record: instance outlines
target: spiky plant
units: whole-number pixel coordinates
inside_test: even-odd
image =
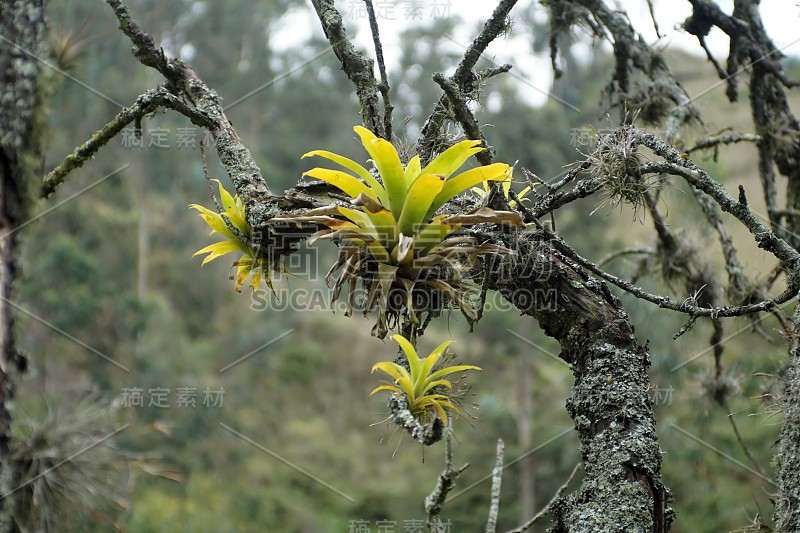
[[[198,204],[192,204],[188,207],[198,210],[201,217],[212,229],[211,234],[218,233],[227,239],[199,249],[194,255],[207,254],[200,266],[229,253],[241,253],[240,259],[232,264],[236,268],[235,283],[235,290],[240,292],[245,281],[252,275],[249,285],[254,291],[259,288],[262,281],[272,290],[272,272],[283,270],[279,261],[263,255],[254,241],[254,232],[246,220],[244,206],[238,195],[232,196],[221,184],[218,180],[213,180],[218,184],[221,206],[217,205],[218,213]]]
[[[479,367],[471,365],[436,366],[453,340],[444,341],[426,357],[421,359],[413,345],[404,337],[398,334],[391,336],[400,346],[406,357],[408,368],[395,362],[380,362],[373,365],[372,372],[380,370],[394,378],[393,382],[378,386],[369,394],[372,395],[380,391],[388,391],[404,398],[409,411],[423,424],[429,423],[435,418],[439,418],[446,428],[448,424],[448,413],[460,415],[461,411],[456,406],[447,392],[454,390],[452,382],[445,378],[451,374],[472,370],[482,371]]]
[[[378,305],[378,320],[372,333],[383,338],[389,329],[389,317],[407,316],[415,325],[420,323],[418,312],[438,313],[442,301],[454,301],[470,321],[476,316],[466,294],[468,287],[461,277],[462,272],[473,265],[477,257],[491,253],[511,253],[508,249],[494,244],[480,243],[470,235],[452,235],[460,227],[480,223],[504,223],[517,226],[524,225],[518,213],[481,208],[465,214],[434,214],[450,199],[480,183],[506,179],[510,170],[508,164],[500,163],[477,167],[455,174],[468,158],[484,149],[476,147],[481,141],[465,140],[447,149],[422,169],[419,156],[412,157],[407,165],[403,165],[394,146],[365,128],[356,126],[355,130],[374,164],[378,177],[355,161],[327,151],[317,150],[307,153],[303,157],[317,156],[328,159],[349,172],[324,168],[314,168],[303,175],[329,182],[351,197],[354,208],[334,206],[313,210],[301,216],[273,218],[275,222],[292,220],[298,223],[315,223],[326,227],[309,239],[338,239],[340,248],[339,257],[326,276],[328,283],[338,271],[331,297],[336,300],[345,284],[349,286],[347,314],[351,313],[358,279],[366,291],[364,314]],[[420,297],[426,300],[426,305],[415,305],[414,300]]]
[[[597,145],[593,151],[587,155],[587,160],[590,164],[589,171],[592,176],[597,178],[602,188],[602,198],[595,211],[607,205],[614,209],[626,205],[631,206],[635,218],[641,218],[646,210],[646,195],[658,187],[658,178],[653,178],[640,172],[639,168],[646,158],[639,150],[631,134],[633,128],[627,126],[618,128],[607,134],[598,135]]]
[[[18,509],[16,515],[19,524],[27,531],[65,531],[75,518],[91,514],[93,519],[128,508],[129,491],[124,482],[127,468],[127,458],[113,445],[114,421],[112,410],[95,395],[87,395],[74,402],[62,398],[57,402],[47,402],[45,416],[37,417],[23,414],[14,428],[14,445],[12,458],[20,473]]]

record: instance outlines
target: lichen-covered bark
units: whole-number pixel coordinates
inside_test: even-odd
[[[381,117],[378,97],[379,91],[378,83],[374,75],[374,62],[357,52],[347,36],[341,15],[335,7],[333,0],[311,0],[317,13],[326,36],[329,41],[334,52],[342,64],[344,71],[354,84],[360,105],[363,125],[379,136],[386,137],[386,132]]]
[[[800,531],[800,339],[795,338],[790,349],[784,402],[784,421],[780,436],[779,451],[774,460],[776,468],[775,474],[778,490],[775,499],[774,527],[776,532],[783,533]],[[794,324],[800,324],[800,306],[794,313]],[[796,326],[795,334],[799,333]]]
[[[617,299],[602,282],[587,275],[550,244],[535,234],[526,233],[510,239],[519,253],[518,260],[503,266],[493,281],[492,286],[521,311],[536,318],[546,333],[561,342],[561,358],[571,364],[575,378],[575,385],[567,406],[581,441],[581,452],[586,474],[579,491],[562,499],[554,506],[555,522],[553,531],[589,532],[602,531],[606,532],[667,531],[672,520],[668,492],[661,480],[661,451],[658,443],[649,390],[648,368],[650,363],[648,350],[637,341],[632,324]]]
[[[26,52],[40,55],[44,29],[44,0],[18,0],[3,3],[0,13],[0,34],[4,39],[0,44],[0,157],[0,494],[7,495],[19,479],[10,457],[11,437],[11,417],[7,406],[13,396],[15,375],[24,369],[24,358],[18,353],[14,331],[14,319],[10,305],[16,272],[17,235],[11,231],[26,218],[36,180],[40,175],[42,163],[38,137],[41,118],[36,115],[41,111],[39,78],[41,65]],[[15,495],[0,498],[0,532],[15,531],[17,527],[14,521]]]

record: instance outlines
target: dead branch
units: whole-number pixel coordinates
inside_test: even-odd
[[[468,462],[456,470],[453,466],[452,435],[450,429],[446,429],[444,437],[445,443],[445,467],[438,479],[435,487],[431,493],[425,498],[425,507],[427,515],[427,524],[429,529],[434,532],[439,531],[442,526],[440,518],[442,508],[449,492],[455,487],[455,480],[470,466]]]

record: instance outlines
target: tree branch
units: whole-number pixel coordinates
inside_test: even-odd
[[[507,17],[518,0],[501,0],[477,37],[469,46],[450,80],[463,93],[471,93],[476,87],[477,81],[473,70],[479,59],[490,43],[505,29]],[[424,165],[433,158],[437,148],[442,146],[441,129],[447,117],[446,110],[448,106],[447,96],[443,95],[435,105],[433,111],[423,125],[418,143],[418,152]]]
[[[119,27],[134,44],[133,54],[143,64],[159,71],[168,81],[167,88],[177,97],[184,97],[193,104],[199,114],[208,118],[212,125],[209,130],[214,138],[218,154],[238,194],[248,208],[248,217],[251,227],[258,228],[261,223],[275,215],[265,207],[272,196],[259,168],[249,151],[242,142],[222,109],[219,98],[194,72],[190,67],[178,59],[166,57],[163,50],[156,48],[152,38],[140,29],[131,17],[127,7],[118,0],[106,0],[113,10],[119,21]]]
[[[431,493],[425,498],[425,507],[427,515],[427,524],[430,531],[435,532],[441,531],[442,525],[440,518],[442,508],[446,500],[448,494],[455,486],[455,481],[461,473],[470,466],[468,462],[456,470],[453,466],[452,437],[450,429],[446,429],[444,434],[445,446],[445,467],[438,479],[435,487]]]
[[[382,45],[380,38],[377,20],[372,0],[364,0],[365,2],[369,19],[381,81],[378,85],[383,101],[383,111],[384,137],[391,142],[392,139],[392,117],[393,107],[390,100],[390,89],[384,59]]]
[[[562,501],[555,510],[556,522],[553,531],[667,531],[672,519],[668,492],[661,481],[661,456],[652,410],[647,369],[650,360],[646,348],[637,342],[632,325],[617,299],[602,282],[591,276],[564,255],[553,238],[542,230],[506,234],[507,246],[515,250],[521,261],[505,260],[490,281],[490,288],[498,291],[522,313],[534,317],[546,334],[557,339],[561,346],[560,357],[572,366],[576,384],[566,406],[579,436],[586,476],[578,492]]]
[[[650,86],[645,88],[637,98],[643,102],[644,113],[649,121],[655,123],[664,118],[665,135],[670,142],[679,137],[680,126],[694,120],[700,120],[699,111],[683,88],[675,79],[663,57],[648,46],[644,40],[637,35],[624,11],[612,10],[601,0],[556,0],[551,3],[551,10],[564,9],[578,4],[593,14],[596,19],[606,28],[613,38],[614,53],[616,61],[616,67],[613,80],[616,84],[615,90],[619,95],[619,104],[623,104],[632,97],[630,85],[630,67],[636,68],[651,81]],[[672,108],[660,105],[650,105],[651,98],[665,98],[673,104]],[[630,106],[620,105],[622,112],[627,112]]]
[[[447,98],[447,104],[469,139],[480,140],[482,145],[486,150],[476,154],[476,158],[483,165],[487,165],[491,164],[493,155],[479,126],[463,95],[462,95],[455,82],[450,79],[445,78],[441,73],[435,73],[432,78],[443,90]]]
[[[103,146],[124,129],[128,124],[135,122],[139,131],[139,124],[144,117],[163,107],[172,108],[187,117],[195,124],[202,127],[210,128],[214,125],[210,119],[200,112],[189,107],[167,90],[165,86],[159,86],[139,96],[135,102],[128,108],[124,108],[107,124],[79,146],[58,165],[48,173],[42,185],[41,195],[46,198],[62,183],[69,173],[80,167],[88,160]]]
[[[760,222],[747,206],[732,198],[719,183],[710,178],[706,172],[694,164],[691,160],[681,157],[681,152],[671,147],[654,135],[632,128],[631,133],[635,142],[648,147],[657,155],[666,160],[662,162],[644,163],[637,171],[643,173],[665,173],[679,176],[714,199],[721,208],[735,217],[753,234],[759,247],[772,253],[782,261],[792,276],[796,276],[797,269],[800,265],[800,253]],[[790,279],[790,285],[794,286],[798,281]]]
[[[734,144],[742,142],[750,142],[757,143],[762,140],[761,136],[753,134],[724,133],[719,135],[714,135],[706,137],[697,141],[695,145],[685,150],[686,153],[690,154],[696,151],[716,147],[722,144]]]
[[[355,86],[361,109],[361,116],[364,126],[380,137],[386,138],[386,131],[380,117],[378,99],[379,87],[374,75],[374,64],[372,60],[364,57],[356,50],[348,37],[339,11],[335,8],[333,0],[312,0],[312,5],[316,11],[324,32],[334,52],[341,63],[344,71]],[[383,102],[388,106],[388,99]]]
[[[502,481],[504,449],[504,444],[502,439],[498,439],[496,451],[496,461],[492,476],[491,500],[486,529],[486,533],[495,533],[500,501]]]

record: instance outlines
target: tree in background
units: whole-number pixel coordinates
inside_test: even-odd
[[[25,370],[26,362],[18,347],[13,310],[18,264],[18,236],[15,229],[28,218],[36,187],[43,164],[41,149],[43,89],[39,79],[41,66],[37,60],[25,54],[25,50],[43,51],[44,46],[45,26],[44,2],[17,2],[4,6],[0,22],[0,37],[4,41],[0,50],[0,85],[2,89],[0,100],[0,220],[0,358],[0,492],[4,496],[0,503],[0,529],[7,531],[15,527],[13,518],[17,496],[11,493],[20,482],[18,467],[12,459],[11,432],[12,420],[9,405],[12,400],[19,373]],[[18,43],[18,47],[8,45]]]

